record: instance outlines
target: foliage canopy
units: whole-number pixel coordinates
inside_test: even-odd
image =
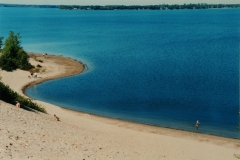
[[[14,70],[18,68],[23,70],[27,70],[33,68],[33,67],[28,61],[29,56],[27,54],[23,49],[20,44],[20,35],[19,33],[15,35],[14,36],[14,32],[10,31],[9,36],[5,41],[3,49],[2,54],[0,57],[0,66],[3,70],[10,71]]]

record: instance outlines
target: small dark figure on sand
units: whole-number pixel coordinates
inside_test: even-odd
[[[30,72],[31,76],[32,78],[33,76],[33,72]]]
[[[47,58],[47,53],[43,54],[43,57],[46,58]]]
[[[55,120],[60,121],[60,118],[54,114],[54,119],[57,119]]]
[[[196,122],[196,130],[198,133],[198,128],[200,123],[198,119]]]

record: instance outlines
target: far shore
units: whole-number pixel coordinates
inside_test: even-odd
[[[76,142],[79,148],[70,149],[64,154],[62,159],[73,156],[71,159],[79,159],[78,155],[74,156],[75,153],[81,153],[81,159],[148,159],[186,159],[205,160],[218,159],[226,160],[237,159],[238,154],[240,154],[240,140],[209,135],[179,130],[152,126],[94,115],[82,112],[75,111],[59,107],[42,101],[35,100],[33,101],[46,108],[48,114],[42,117],[48,116],[52,118],[55,113],[62,120],[57,124],[51,121],[47,126],[48,120],[41,123],[46,123],[45,132],[50,133],[49,128],[61,126],[56,133],[51,131],[52,136],[58,139],[59,143],[63,148],[68,146],[64,143],[71,139],[72,133],[79,133],[79,135],[74,135],[76,139],[81,139],[81,142]],[[37,78],[29,77],[31,72],[19,70],[8,72],[0,70],[0,74],[2,81],[15,91],[22,95],[26,96],[24,93],[28,87],[50,80],[81,74],[84,70],[84,64],[73,59],[60,56],[48,55],[45,59],[42,54],[28,53],[31,55],[30,62],[33,66],[41,65],[37,74]],[[35,149],[39,146],[35,146],[32,150],[35,154],[35,158],[39,158],[45,154],[51,155],[51,153],[38,151]],[[10,143],[11,139],[0,139],[1,143],[5,144]],[[38,142],[40,147],[44,148],[46,141],[42,142]],[[56,155],[52,155],[51,159],[61,158]],[[48,141],[51,142],[55,138],[49,137]],[[25,130],[21,124],[19,130]],[[56,147],[51,146],[51,150],[56,150]],[[28,112],[20,112],[28,116]],[[15,126],[12,122],[8,127]],[[34,136],[35,132],[28,135]],[[0,148],[0,159],[1,157],[1,146]],[[69,129],[64,131],[64,127]],[[30,140],[35,141],[35,137]],[[6,130],[6,136],[8,134]],[[32,144],[28,142],[30,146]],[[31,147],[27,148],[31,150]]]

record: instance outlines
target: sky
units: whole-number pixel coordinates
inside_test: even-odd
[[[148,5],[167,4],[182,4],[187,3],[185,4],[194,3],[192,4],[198,3],[217,4],[239,4],[240,2],[239,0],[1,0],[0,3],[13,4],[44,4],[67,5],[74,5],[72,4],[79,5]]]

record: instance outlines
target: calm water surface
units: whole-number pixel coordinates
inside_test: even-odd
[[[89,69],[82,74],[66,78],[50,81],[32,87],[26,92],[30,97],[75,110],[153,125],[191,131],[195,131],[195,120],[200,120],[200,132],[234,138],[240,138],[240,132],[235,128],[238,122],[239,96],[239,75],[240,9],[218,10],[196,10],[162,11],[69,11],[54,9],[17,8],[0,8],[0,35],[7,37],[10,30],[21,34],[22,46],[28,51],[53,54],[57,55],[61,52],[66,56],[74,58],[87,64]]]

